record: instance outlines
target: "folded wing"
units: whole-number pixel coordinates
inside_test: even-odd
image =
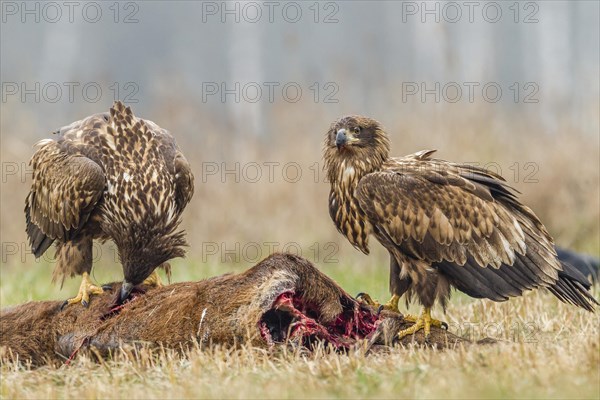
[[[40,142],[40,147],[33,156],[30,162],[33,170],[32,184],[31,189],[26,199],[25,211],[26,217],[26,230],[34,255],[39,258],[55,240],[67,241],[83,227],[102,195],[105,185],[104,173],[98,164],[86,157],[68,152],[63,149],[59,141],[48,139]]]
[[[430,158],[431,152],[423,152],[403,158],[390,160],[382,171],[369,174],[361,179],[355,194],[375,233],[384,238],[383,242],[408,258],[425,261],[444,274],[457,288],[475,297],[485,297],[499,301],[522,294],[523,290],[546,286],[560,298],[579,305],[587,304],[581,294],[585,284],[563,268],[557,257],[552,239],[543,225],[531,210],[519,202],[515,193],[500,176],[475,166],[455,164]]]

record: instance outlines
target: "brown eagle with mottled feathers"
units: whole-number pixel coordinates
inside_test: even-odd
[[[90,283],[89,274],[92,268],[92,245],[94,239],[111,240],[116,244],[124,275],[124,280],[118,301],[123,302],[135,285],[145,283],[161,284],[155,269],[159,266],[168,267],[167,260],[183,256],[186,243],[183,231],[178,230],[181,214],[193,195],[194,180],[189,164],[169,132],[151,121],[138,118],[120,102],[115,102],[110,112],[93,115],[62,128],[56,132],[57,138],[41,140],[30,162],[33,171],[32,186],[25,202],[26,229],[34,255],[39,258],[55,241],[57,250],[54,278],[83,274],[79,295],[64,302],[70,304],[80,302],[86,307],[91,294],[101,293],[103,289]]]
[[[407,316],[416,324],[398,335],[402,337],[423,328],[427,337],[431,326],[448,326],[431,318],[430,310],[438,300],[444,308],[453,287],[473,297],[502,301],[514,296],[521,296],[525,290],[545,287],[562,301],[593,311],[597,301],[589,294],[590,283],[578,270],[557,260],[553,241],[546,229],[531,209],[520,203],[514,190],[498,174],[470,165],[458,164],[432,158],[433,151],[423,151],[400,158],[389,157],[390,144],[386,133],[376,120],[360,116],[346,116],[334,122],[327,133],[324,145],[325,168],[330,182],[329,212],[337,228],[353,246],[365,253],[369,253],[368,239],[372,234],[390,253],[390,290],[393,298],[383,307],[398,311],[398,298],[406,293],[408,300],[415,297],[424,308],[419,317]],[[373,305],[379,305],[366,294],[359,294],[359,299]]]

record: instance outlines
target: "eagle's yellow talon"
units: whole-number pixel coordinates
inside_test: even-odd
[[[402,330],[398,333],[398,338],[401,339],[407,336],[415,333],[424,327],[424,323],[422,319],[417,319],[413,325],[406,329]]]
[[[398,338],[401,339],[409,335],[414,334],[423,328],[424,332],[425,340],[428,341],[430,334],[431,326],[448,329],[447,323],[431,318],[431,308],[425,307],[419,317],[414,316],[409,314],[404,316],[404,320],[411,322],[415,324],[406,329],[402,330],[398,333]]]
[[[143,282],[142,284],[145,285],[156,287],[160,287],[164,286],[156,270],[154,270]]]
[[[399,312],[398,304],[399,302],[399,298],[401,298],[397,295],[393,295],[390,299],[383,307],[383,309],[396,312]]]
[[[375,308],[379,308],[381,304],[377,301],[372,299],[370,295],[366,293],[360,292],[362,293],[357,294],[356,299],[359,302],[370,306]]]
[[[66,307],[64,306],[80,303],[85,307],[88,307],[90,300],[90,295],[98,295],[104,293],[103,289],[97,286],[92,284],[89,278],[89,274],[85,271],[82,275],[82,281],[77,295],[74,297],[66,300],[61,307],[62,308]]]
[[[416,323],[419,317],[411,314],[404,314],[403,317],[404,320],[408,322]]]
[[[390,311],[399,312],[398,305],[399,300],[399,296],[393,295],[391,299],[387,303],[383,304],[379,303],[377,300],[373,300],[368,294],[360,292],[355,298],[360,302],[366,304],[378,310],[378,314],[382,310],[386,310]]]

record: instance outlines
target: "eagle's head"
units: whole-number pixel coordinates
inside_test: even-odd
[[[132,223],[129,227],[123,228],[120,232],[111,234],[117,246],[119,258],[123,266],[125,281],[135,285],[139,284],[157,267],[173,258],[181,257],[185,255],[184,247],[188,247],[184,231],[176,229],[180,221],[177,219],[170,223],[166,223],[161,219],[149,214],[147,218],[147,224],[140,224]]]
[[[369,173],[379,169],[389,156],[390,144],[387,135],[379,122],[371,118],[360,116],[345,116],[333,122],[327,132],[324,144],[324,151],[325,168],[328,172],[328,176],[331,182],[335,182],[340,175],[340,169],[345,169],[351,167],[359,174]]]

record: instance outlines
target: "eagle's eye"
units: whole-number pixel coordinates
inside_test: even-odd
[[[353,133],[358,134],[359,134],[361,129],[359,128],[361,127],[355,126],[353,129]]]

